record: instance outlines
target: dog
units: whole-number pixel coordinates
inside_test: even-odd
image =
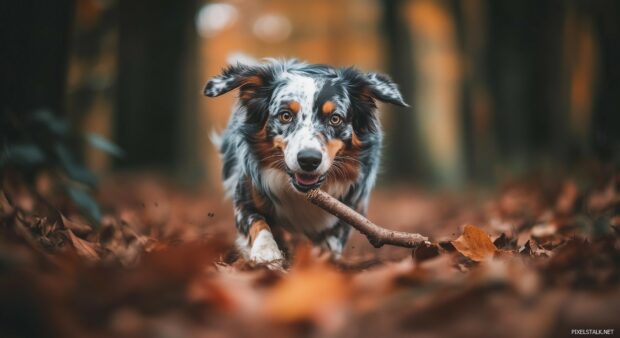
[[[255,264],[277,264],[283,262],[283,231],[306,236],[314,244],[328,251],[336,258],[340,257],[350,234],[350,226],[308,202],[303,194],[310,190],[320,188],[362,214],[366,214],[369,194],[374,185],[378,170],[383,137],[375,100],[407,107],[397,86],[388,76],[377,73],[364,73],[352,67],[338,68],[320,64],[310,64],[291,59],[284,60],[266,59],[262,63],[230,65],[206,83],[204,94],[209,97],[216,97],[239,88],[239,96],[225,130],[217,143],[222,158],[224,186],[229,195],[233,196],[235,220],[238,232],[237,247],[244,257]]]

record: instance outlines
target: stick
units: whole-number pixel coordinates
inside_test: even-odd
[[[305,197],[312,203],[337,217],[343,221],[349,224],[367,237],[370,242],[376,249],[386,244],[390,245],[410,248],[414,248],[423,243],[428,241],[428,238],[416,233],[411,233],[389,230],[378,226],[370,221],[366,218],[327,193],[318,189],[310,190]]]

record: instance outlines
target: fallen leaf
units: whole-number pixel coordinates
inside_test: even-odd
[[[593,211],[602,211],[620,202],[620,194],[617,193],[615,180],[612,180],[607,186],[604,190],[595,192],[590,195],[587,201],[587,206],[588,210]]]
[[[500,259],[507,258],[509,259],[515,256],[515,251],[507,250],[497,250],[495,253],[493,258],[496,259]]]
[[[83,240],[75,235],[70,229],[66,229],[67,233],[70,240],[78,255],[90,261],[97,261],[100,259],[99,255],[95,249],[95,244],[91,243],[87,241]]]
[[[555,208],[558,213],[563,214],[568,214],[572,211],[579,196],[579,191],[576,183],[572,180],[567,180],[564,184],[560,193],[556,201]]]
[[[529,255],[533,257],[549,257],[551,256],[551,252],[539,246],[535,241],[531,239],[527,241],[523,247],[519,249],[519,254]]]
[[[458,251],[465,256],[477,262],[485,261],[493,257],[497,249],[491,240],[488,234],[479,228],[473,225],[465,225],[463,233],[459,238],[451,242],[456,249]]]
[[[536,225],[531,229],[531,236],[539,238],[548,237],[553,235],[556,233],[557,227],[555,223],[551,222],[547,223],[544,223]]]
[[[311,321],[323,326],[333,326],[333,321],[340,313],[351,288],[344,275],[325,263],[314,263],[309,266],[293,269],[287,278],[280,281],[271,291],[268,295],[264,305],[264,312],[267,318],[277,322],[292,323]]]
[[[65,216],[61,214],[61,218],[63,223],[66,228],[76,233],[81,234],[87,234],[91,232],[92,228],[88,225],[82,222],[75,220],[71,220],[65,217]]]
[[[14,209],[9,202],[6,197],[4,191],[0,191],[0,213],[2,213],[6,215],[11,214],[13,213]]]

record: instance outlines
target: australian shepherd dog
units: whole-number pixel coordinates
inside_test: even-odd
[[[217,143],[223,160],[223,176],[226,190],[233,197],[236,226],[239,234],[237,245],[247,260],[259,264],[280,264],[284,258],[283,231],[305,236],[316,245],[328,250],[336,257],[340,256],[350,233],[350,226],[306,201],[304,193],[311,189],[320,188],[362,214],[366,213],[369,194],[375,182],[380,159],[382,133],[377,114],[376,100],[407,107],[397,87],[387,76],[376,73],[365,73],[353,68],[338,68],[325,65],[303,63],[295,60],[281,60],[267,59],[263,63],[231,65],[220,74],[209,80],[204,89],[205,96],[216,97],[239,87],[239,96],[227,126]]]

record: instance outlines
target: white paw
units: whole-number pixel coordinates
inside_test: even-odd
[[[261,230],[255,239],[250,252],[250,260],[255,263],[262,264],[268,264],[281,263],[284,259],[284,258],[275,241],[272,234],[267,230]]]
[[[338,259],[342,256],[342,252],[344,248],[340,239],[336,237],[330,236],[325,240],[324,244],[327,248],[333,257],[333,258]]]

